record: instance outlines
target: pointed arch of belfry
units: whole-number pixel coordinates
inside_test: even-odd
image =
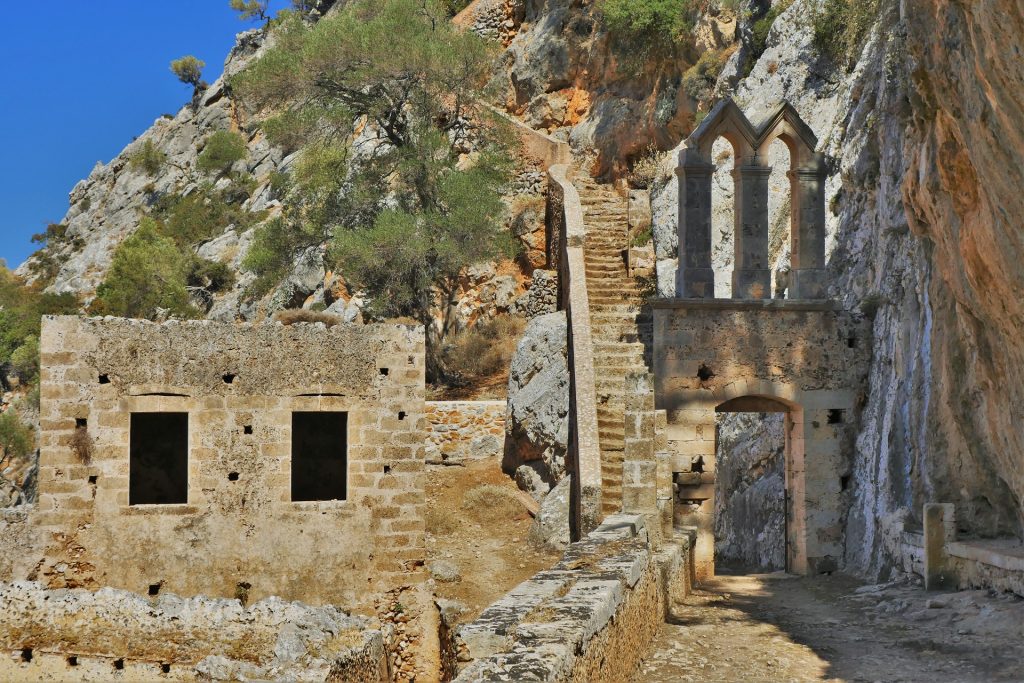
[[[680,298],[714,298],[714,274],[711,257],[711,185],[715,168],[711,152],[712,145],[721,136],[733,146],[735,163],[733,172],[734,186],[735,255],[732,282],[733,298],[762,299],[771,297],[771,274],[769,258],[768,181],[772,169],[767,163],[768,148],[778,138],[789,148],[791,163],[788,173],[791,195],[791,264],[789,299],[824,299],[825,233],[824,188],[827,171],[823,156],[816,151],[817,138],[792,105],[785,101],[760,126],[754,126],[731,97],[718,103],[685,142],[680,152],[677,173],[679,180],[679,265],[676,278],[676,296]]]

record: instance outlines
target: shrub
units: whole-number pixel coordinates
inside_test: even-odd
[[[328,328],[342,323],[342,319],[338,316],[320,311],[316,311],[305,309],[289,309],[278,311],[274,316],[274,320],[285,325],[290,325],[298,323],[324,323]]]
[[[526,321],[521,318],[506,315],[497,317],[461,332],[445,347],[445,361],[450,371],[463,383],[471,383],[508,371],[517,344],[525,328]]]
[[[239,13],[239,19],[244,20],[257,19],[260,21],[265,21],[269,19],[268,12],[269,0],[230,0],[229,4],[231,8]]]
[[[228,131],[217,131],[207,140],[203,150],[198,158],[197,165],[202,171],[221,174],[225,172],[236,162],[244,158],[247,154],[246,141],[241,135]]]
[[[599,8],[612,35],[638,45],[643,44],[649,47],[663,49],[670,48],[680,41],[683,36],[691,31],[695,24],[696,12],[693,0],[600,0]]]
[[[69,444],[72,451],[81,463],[86,465],[90,464],[92,460],[93,450],[92,440],[89,435],[87,427],[76,427]]]
[[[40,321],[42,315],[76,313],[79,309],[79,301],[71,294],[54,295],[40,292],[40,284],[28,287],[15,275],[0,265],[0,368],[17,376],[24,382],[34,382],[38,372]]]
[[[627,178],[630,185],[637,189],[646,189],[651,187],[657,177],[660,165],[662,153],[654,144],[648,146],[640,157],[634,161],[632,168]]]
[[[10,356],[10,369],[24,384],[31,384],[35,382],[39,373],[39,340],[37,336],[31,335],[25,338],[23,342]]]
[[[203,184],[187,195],[169,195],[161,198],[154,207],[152,218],[157,221],[160,233],[171,238],[183,249],[221,235],[232,224],[244,229],[262,218],[266,214],[245,211],[235,202],[228,201],[229,197],[237,201],[241,197],[233,196],[234,183],[219,191],[209,184]]]
[[[137,231],[118,246],[104,282],[97,288],[96,297],[90,306],[90,312],[99,315],[113,315],[121,317],[154,319],[165,317],[198,318],[198,312],[190,303],[186,283],[189,261],[172,239],[161,234],[159,224],[151,218],[144,218]]]
[[[859,58],[869,31],[879,15],[880,5],[879,0],[817,0],[810,4],[810,19],[813,31],[813,43],[818,50],[842,65],[849,67],[856,63]]]
[[[34,451],[35,445],[34,431],[21,421],[14,410],[8,410],[0,414],[0,449],[4,458],[18,459],[27,457]]]
[[[188,286],[203,288],[210,292],[218,292],[230,288],[236,282],[236,276],[234,272],[227,264],[198,257],[193,257],[190,264],[187,279]]]
[[[683,74],[682,84],[685,92],[697,102],[707,102],[712,98],[715,84],[728,58],[729,52],[724,51],[710,51],[703,53],[696,63]]]
[[[181,82],[191,85],[195,88],[200,88],[202,84],[202,70],[205,66],[205,62],[191,55],[187,55],[171,62],[170,69],[178,78]]]
[[[491,484],[476,487],[466,492],[463,498],[462,509],[467,511],[477,522],[497,524],[525,518],[528,514],[524,505],[513,491],[508,488]]]
[[[767,41],[769,33],[777,18],[787,9],[792,5],[794,0],[780,0],[773,4],[762,17],[753,23],[751,34],[751,64],[759,58],[765,51],[767,47]]]
[[[140,171],[149,176],[155,176],[161,169],[167,160],[167,155],[158,148],[151,140],[147,140],[134,151],[133,151],[129,158],[129,165],[135,170]]]

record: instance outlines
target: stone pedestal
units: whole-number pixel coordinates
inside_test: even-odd
[[[956,588],[957,580],[949,559],[947,544],[956,540],[955,507],[951,504],[928,503],[924,507],[924,577],[926,590],[951,590]]]

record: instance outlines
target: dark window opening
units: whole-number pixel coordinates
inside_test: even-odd
[[[124,659],[119,658],[113,662],[113,665],[116,670],[123,670],[124,668]]]
[[[172,666],[168,663],[162,663],[161,665],[161,669],[162,673],[166,674],[170,673],[171,667]]]
[[[849,348],[856,348],[857,342],[857,340],[855,336],[850,336],[847,340],[847,344]]]
[[[849,487],[850,482],[851,478],[850,475],[845,475],[841,477],[840,482],[841,486],[841,490],[846,491]]]
[[[188,413],[132,413],[131,418],[129,504],[187,504],[188,484]]]
[[[698,378],[704,383],[716,375],[707,365],[702,364],[698,370]]]
[[[401,410],[398,414],[398,418],[400,421],[404,420],[406,416],[406,412]]]
[[[73,667],[78,666],[79,662],[77,656],[72,655],[72,656],[67,657],[67,665]]]
[[[704,473],[704,461],[703,456],[699,456],[692,460],[691,468],[692,472],[697,473]]]
[[[76,418],[75,423],[76,421],[76,428],[80,429],[87,428],[88,423],[86,418]]]
[[[239,480],[239,473],[237,472],[230,472],[228,475],[228,479],[233,482]]]
[[[227,373],[222,376],[224,383],[228,384],[232,384],[236,376],[234,373]]]
[[[347,479],[347,412],[294,412],[292,416],[292,451],[291,493],[293,501],[346,500]]]
[[[252,425],[244,425],[243,430],[244,434],[249,435],[253,434],[253,429]]]
[[[844,422],[844,410],[840,409],[830,409],[828,412],[828,416],[827,420],[829,424],[840,424]]]
[[[158,596],[162,586],[162,583],[157,583],[149,585],[148,590],[148,596]]]
[[[384,475],[385,474],[390,474],[391,470],[391,466],[386,464],[383,468]]]
[[[31,662],[33,658],[33,652],[32,648],[24,648],[21,652],[21,658],[23,662]]]
[[[99,385],[100,384],[109,384],[110,382],[109,376],[106,374],[100,374],[98,378]]]
[[[98,480],[98,475],[90,475],[88,478],[88,483],[91,485],[96,485]]]
[[[389,368],[380,368],[379,371],[380,375],[384,376],[388,376],[389,374]]]

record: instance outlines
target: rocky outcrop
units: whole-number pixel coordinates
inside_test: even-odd
[[[565,458],[568,440],[569,380],[566,318],[563,311],[535,317],[527,326],[511,361],[506,418],[506,435],[503,469],[510,474],[524,466],[534,471],[536,476],[524,474],[516,478],[534,482],[533,489],[542,495],[565,476]]]
[[[570,505],[571,475],[564,477],[543,499],[538,512],[530,529],[527,540],[537,546],[558,551],[562,550],[571,542],[570,531]]]
[[[737,564],[746,569],[776,570],[785,568],[785,484],[784,455],[785,443],[783,414],[725,413],[719,416],[716,464],[715,547],[716,561]]]

